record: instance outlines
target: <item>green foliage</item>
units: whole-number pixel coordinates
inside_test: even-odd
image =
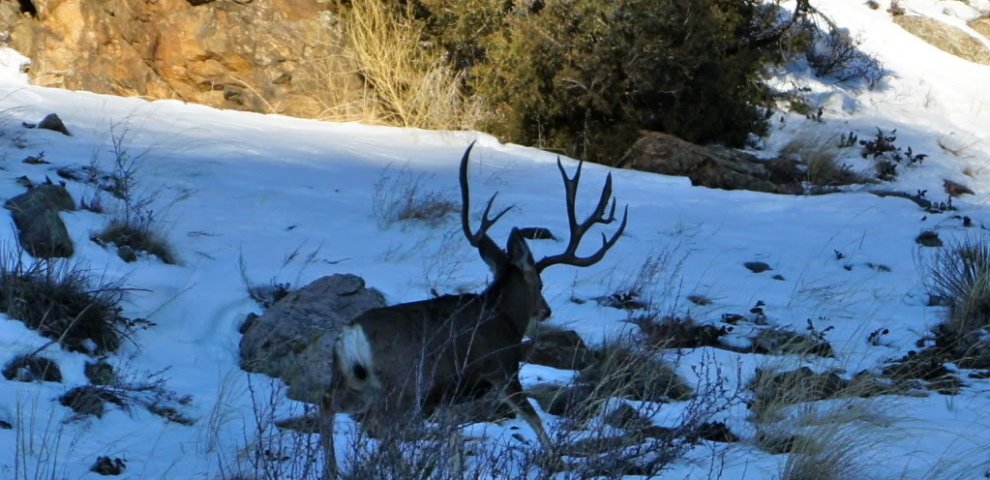
[[[765,117],[761,107],[769,102],[767,88],[759,79],[763,67],[775,54],[762,41],[775,27],[777,10],[755,1],[721,0],[551,0],[513,8],[511,2],[488,0],[449,2],[425,0],[418,4],[432,34],[447,51],[457,67],[468,69],[465,86],[494,109],[495,118],[485,127],[505,140],[553,149],[604,163],[614,163],[643,129],[668,132],[690,141],[742,145],[751,133],[765,131]]]

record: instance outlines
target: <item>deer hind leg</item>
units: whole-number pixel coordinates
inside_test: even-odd
[[[324,454],[324,468],[321,480],[336,480],[338,471],[336,461],[333,434],[334,414],[332,393],[325,393],[321,401],[318,418],[320,439]]]
[[[550,438],[547,434],[537,413],[527,399],[517,376],[513,376],[506,384],[503,402],[507,403],[524,421],[526,421],[535,432],[542,446],[547,453],[552,452],[554,449]]]

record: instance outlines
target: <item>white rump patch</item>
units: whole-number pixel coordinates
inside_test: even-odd
[[[376,383],[378,379],[374,379],[374,364],[371,347],[367,337],[361,326],[356,324],[344,327],[337,339],[334,347],[337,359],[342,363],[338,367],[351,388],[359,387],[360,384],[372,380]],[[357,379],[354,372],[358,369],[364,369],[368,376],[363,379]]]

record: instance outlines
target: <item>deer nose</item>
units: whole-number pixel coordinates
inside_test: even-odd
[[[552,311],[548,304],[547,304],[544,299],[539,317],[540,321],[548,319],[552,314]]]

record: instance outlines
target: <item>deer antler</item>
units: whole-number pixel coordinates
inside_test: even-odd
[[[570,234],[568,244],[563,253],[542,258],[536,265],[536,269],[541,272],[547,267],[558,264],[564,264],[581,267],[590,266],[600,261],[608,250],[615,244],[624,231],[627,224],[628,214],[628,205],[625,206],[623,217],[618,229],[610,239],[602,232],[602,247],[591,255],[580,257],[576,255],[577,248],[586,232],[596,224],[609,224],[615,221],[616,201],[612,194],[612,178],[609,172],[596,208],[583,222],[578,223],[575,210],[575,201],[583,163],[579,162],[577,170],[572,179],[568,176],[558,156],[557,165],[565,185],[565,197]],[[611,206],[606,217],[605,210],[611,199]]]
[[[469,156],[476,142],[472,141],[465,151],[460,163],[459,181],[462,197],[461,219],[463,232],[470,245],[478,249],[481,257],[493,270],[507,258],[504,252],[487,234],[487,230],[512,208],[507,207],[499,212],[493,217],[489,216],[497,193],[490,197],[483,212],[481,225],[477,232],[471,232],[469,216],[470,210],[470,198],[467,172]]]

